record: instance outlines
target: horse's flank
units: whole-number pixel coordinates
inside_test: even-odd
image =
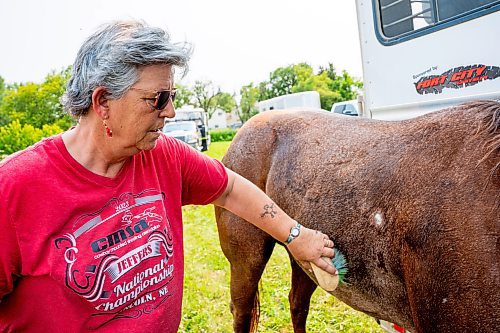
[[[338,288],[333,294],[353,307],[378,318],[395,322],[415,332],[436,332],[469,331],[494,332],[500,325],[500,233],[498,196],[500,192],[499,166],[500,160],[500,105],[495,102],[475,102],[414,119],[398,122],[386,122],[340,116],[322,112],[267,112],[253,118],[237,135],[224,159],[226,165],[255,183],[269,194],[272,199],[293,217],[308,227],[318,229],[328,234],[347,258],[349,264],[348,285]],[[249,227],[227,212],[217,211],[222,248],[232,265],[233,276],[242,268],[247,276],[260,278],[259,271],[268,259],[274,242],[262,233],[249,231]],[[244,262],[238,259],[237,251],[254,255],[254,262]],[[232,282],[232,293],[238,295],[238,283]],[[296,281],[307,284],[295,269]],[[290,297],[297,302],[308,296],[294,297]],[[292,308],[301,308],[300,304],[292,304]],[[235,315],[235,329],[239,318]]]

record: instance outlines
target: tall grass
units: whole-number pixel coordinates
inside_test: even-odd
[[[229,270],[229,265],[220,248],[215,219],[212,206],[189,206],[183,208],[185,243],[185,281],[183,311],[183,316],[179,332],[232,332],[232,318],[229,308],[230,295],[229,288],[230,275]],[[290,287],[291,270],[287,253],[281,246],[277,246],[267,266],[262,278],[261,305],[261,316],[258,331],[269,333],[279,332],[284,333],[293,332],[290,316],[288,300],[288,294]],[[329,294],[318,288],[312,298],[307,328],[309,332],[383,332],[372,318],[354,310],[337,300]],[[228,147],[229,142],[213,142],[206,153],[214,158],[221,159]]]

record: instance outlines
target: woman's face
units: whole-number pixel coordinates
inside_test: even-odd
[[[139,80],[125,94],[121,99],[109,101],[109,117],[106,122],[113,132],[113,135],[111,139],[118,149],[125,149],[127,156],[130,152],[134,154],[142,150],[150,150],[154,148],[159,137],[164,124],[164,117],[174,118],[175,114],[175,109],[170,98],[165,108],[161,110],[157,110],[153,107],[154,101],[158,91],[173,90],[173,81],[171,65],[151,65],[139,69]]]

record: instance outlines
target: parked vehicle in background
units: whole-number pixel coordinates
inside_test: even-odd
[[[302,92],[280,96],[259,102],[258,101],[258,106],[259,112],[262,112],[270,110],[287,109],[298,107],[305,107],[317,109],[321,109],[320,96],[317,91],[309,91],[305,92]]]
[[[332,105],[332,107],[331,112],[334,113],[351,116],[358,116],[358,101],[356,100],[351,100],[349,101],[339,102]]]
[[[166,122],[164,126],[163,131],[166,135],[173,137],[182,141],[188,144],[194,148],[198,150],[202,151],[202,138],[200,132],[197,127],[196,123],[193,121],[179,121],[175,122]]]
[[[231,129],[237,129],[241,128],[242,124],[242,123],[243,122],[240,121],[232,123],[229,127]]]
[[[207,151],[211,141],[209,132],[208,131],[208,114],[201,108],[195,108],[191,106],[185,106],[176,110],[176,116],[173,118],[166,118],[163,130],[165,134],[176,138],[187,143],[199,151]]]

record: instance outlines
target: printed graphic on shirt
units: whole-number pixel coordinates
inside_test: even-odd
[[[165,194],[155,190],[148,190],[139,194],[125,193],[111,200],[101,210],[79,217],[74,223],[71,231],[55,239],[55,245],[61,258],[61,277],[68,288],[91,303],[96,310],[95,317],[99,317],[98,326],[118,318],[136,318],[151,313],[177,291],[169,289],[169,284],[174,277],[175,269],[172,258],[174,254],[171,227],[163,204]]]

